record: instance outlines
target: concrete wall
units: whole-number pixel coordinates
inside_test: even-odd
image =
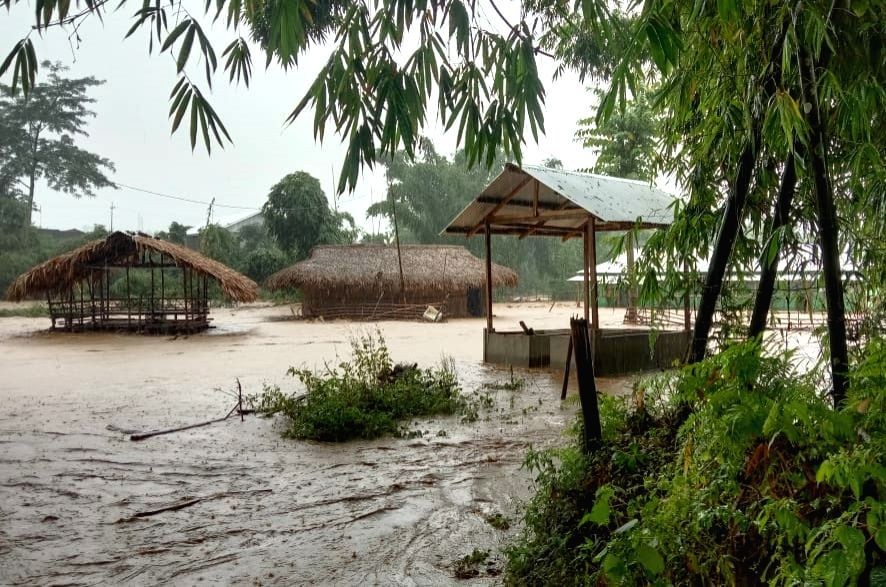
[[[645,371],[669,368],[683,359],[692,333],[684,331],[661,331],[650,339],[650,330],[624,329],[611,329],[599,332],[592,342],[595,358],[595,373],[599,376],[616,376]],[[564,369],[570,333],[566,330],[548,331],[538,331],[533,335],[527,335],[521,332],[495,332],[488,334],[484,331],[484,361],[489,363],[536,368]]]

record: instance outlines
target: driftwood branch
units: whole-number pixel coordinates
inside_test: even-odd
[[[223,417],[175,428],[145,432],[135,432],[130,435],[130,441],[140,441],[157,436],[198,428],[224,421],[234,415],[239,415],[242,422],[244,416],[255,413],[256,409],[243,409],[243,399],[242,386],[238,377],[237,384],[238,391],[237,404]]]
[[[223,492],[216,493],[208,496],[188,499],[183,501],[159,508],[135,513],[131,517],[118,520],[118,523],[130,522],[139,519],[154,516],[162,513],[181,510],[201,502],[215,500],[238,495],[260,493],[270,493],[272,489],[256,489],[250,490]]]

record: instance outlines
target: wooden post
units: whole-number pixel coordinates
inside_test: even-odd
[[[573,343],[571,335],[568,343],[566,359],[564,376],[561,394],[561,401],[566,399],[570,372],[573,353]]]
[[[79,283],[79,294],[80,292],[79,301],[79,323],[82,330],[84,320],[84,291],[83,282],[82,279]]]
[[[182,284],[184,311],[184,318],[186,322],[188,319],[188,306],[187,283],[187,274],[188,270],[187,266],[183,266],[182,269],[183,284]]]
[[[48,290],[46,294],[47,302],[47,308],[50,315],[51,321],[51,325],[52,323],[51,329],[54,330],[56,326],[55,315],[53,311],[51,296]]]
[[[590,218],[585,226],[583,234],[583,263],[584,267],[583,274],[583,287],[584,309],[584,320],[589,323],[590,321],[590,275],[589,271],[590,261],[589,236],[589,232]]]
[[[493,294],[492,279],[491,244],[491,230],[488,221],[485,225],[485,251],[486,299],[487,333],[494,332],[493,322],[492,299]]]
[[[596,218],[591,215],[588,226],[588,244],[590,252],[590,263],[589,270],[592,289],[591,296],[591,309],[592,327],[595,331],[600,329],[599,318],[598,293],[597,275],[596,266],[597,262],[596,245]]]
[[[151,320],[153,321],[155,313],[155,268],[153,260],[152,254],[149,250],[147,253],[149,263],[151,270],[151,287],[150,298]]]
[[[130,289],[130,274],[129,267],[127,264],[126,271],[126,297],[128,326],[131,330],[132,324],[131,294]]]
[[[602,429],[600,420],[592,354],[590,344],[588,323],[584,320],[574,318],[570,320],[571,335],[575,358],[580,400],[584,424],[583,448],[587,455],[599,442],[602,438]]]
[[[165,320],[166,315],[165,292],[164,259],[163,253],[161,253],[160,258],[160,280],[161,286],[160,299],[160,303],[161,311]]]
[[[636,324],[638,321],[637,304],[635,267],[634,248],[634,236],[632,231],[628,231],[625,236],[626,260],[628,280],[628,307],[626,312],[625,321],[630,324]]]

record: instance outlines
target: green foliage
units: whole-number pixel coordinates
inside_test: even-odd
[[[280,413],[287,418],[286,436],[296,438],[338,442],[358,438],[371,438],[404,432],[403,421],[412,417],[457,413],[467,405],[461,394],[453,366],[445,361],[437,368],[421,369],[414,365],[394,364],[381,333],[351,341],[352,358],[322,372],[316,372],[306,369],[290,368],[289,374],[296,377],[304,388],[304,392],[288,394],[275,387],[270,387],[253,400],[259,412],[268,415]]]
[[[49,315],[47,306],[42,304],[33,304],[33,305],[10,307],[12,308],[0,308],[0,318],[19,317],[35,318],[48,316]]]
[[[240,251],[236,236],[226,229],[217,224],[210,224],[199,230],[199,248],[201,253],[226,265],[236,267]]]
[[[184,225],[172,220],[167,231],[161,231],[156,234],[157,237],[178,244],[185,244],[187,233],[191,226]]]
[[[281,249],[297,258],[305,258],[312,247],[322,244],[343,244],[352,242],[356,237],[354,222],[350,215],[331,210],[318,180],[306,172],[300,171],[286,176],[272,188],[268,196],[268,200],[263,207],[263,214],[268,231],[274,238]]]
[[[244,273],[252,279],[259,283],[263,281],[272,274],[286,266],[289,260],[288,256],[275,246],[265,247],[256,248],[247,253],[243,261],[242,268]]]
[[[479,566],[489,559],[490,551],[479,549],[474,549],[471,553],[455,561],[453,568],[453,573],[457,579],[468,579],[476,577],[480,574]]]
[[[594,117],[581,119],[578,123],[580,127],[576,134],[576,139],[596,154],[596,160],[590,172],[622,178],[650,181],[655,179],[658,139],[660,132],[658,114],[650,105],[647,91],[643,91],[626,105],[625,109],[615,112],[604,120],[599,121]]]
[[[525,465],[536,474],[537,493],[526,511],[524,534],[508,549],[508,584],[743,584],[764,582],[775,585],[812,584],[837,585],[867,583],[886,566],[884,519],[886,515],[886,469],[881,462],[886,450],[886,340],[871,341],[853,376],[849,405],[835,412],[818,393],[810,377],[796,374],[788,356],[768,356],[754,343],[731,346],[717,356],[673,374],[663,374],[638,386],[634,410],[609,399],[601,406],[605,443],[591,455],[583,456],[577,446],[528,454]]]
[[[21,219],[23,225],[30,226],[37,181],[42,179],[54,190],[78,197],[94,195],[94,189],[114,186],[105,173],[115,170],[111,161],[76,146],[76,138],[87,135],[85,129],[88,119],[96,114],[87,107],[96,101],[88,96],[89,90],[104,83],[92,77],[70,78],[64,76],[66,68],[57,63],[44,62],[41,66],[49,72],[47,80],[25,89],[26,93],[18,93],[0,84],[0,189],[0,196],[13,196],[24,204],[26,215]]]
[[[18,221],[23,213],[21,203],[8,200],[0,196],[0,291],[5,291],[14,279],[32,267],[50,258],[93,240],[107,236],[107,232],[103,226],[97,224],[93,230],[85,234],[73,230],[73,234],[41,229],[22,225]]]
[[[510,520],[505,516],[498,512],[496,512],[489,515],[484,516],[484,520],[491,526],[496,529],[503,531],[509,530],[511,526]]]

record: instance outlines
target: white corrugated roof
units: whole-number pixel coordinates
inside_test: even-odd
[[[490,231],[496,234],[578,236],[591,215],[596,219],[597,230],[623,230],[634,226],[649,227],[668,226],[672,220],[675,197],[645,182],[529,165],[521,167],[509,163],[491,183],[451,221],[443,232],[461,234],[483,233],[485,222],[490,222]]]

